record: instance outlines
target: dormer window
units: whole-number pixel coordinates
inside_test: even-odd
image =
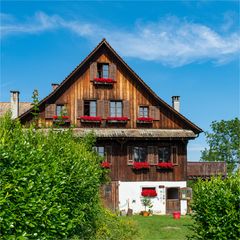
[[[100,78],[109,78],[109,64],[107,63],[98,63],[97,66],[97,77]]]

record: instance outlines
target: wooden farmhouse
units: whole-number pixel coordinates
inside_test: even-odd
[[[105,203],[111,209],[126,210],[130,207],[136,214],[144,209],[141,203],[141,196],[151,196],[154,213],[163,214],[168,214],[174,211],[181,211],[181,215],[187,212],[187,201],[180,198],[180,190],[186,187],[187,181],[187,147],[188,141],[196,138],[203,131],[179,112],[179,96],[172,97],[173,105],[169,105],[153,92],[146,84],[124,61],[107,42],[104,38],[97,47],[77,66],[61,84],[55,84],[52,92],[40,102],[40,114],[39,125],[49,127],[61,123],[61,127],[74,126],[74,133],[78,136],[82,136],[93,130],[97,138],[95,149],[105,159],[102,166],[108,168],[111,182],[103,187],[102,192]],[[32,121],[31,108],[19,116],[21,123],[26,124]]]

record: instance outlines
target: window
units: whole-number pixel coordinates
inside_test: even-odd
[[[139,109],[139,117],[148,117],[149,116],[149,112],[148,109],[149,111],[148,107],[144,106],[140,106]]]
[[[167,188],[167,199],[170,200],[174,200],[175,198],[175,200],[179,199],[179,188]]]
[[[96,117],[97,108],[96,101],[84,101],[84,116],[89,116]]]
[[[158,150],[158,156],[159,162],[170,162],[170,148],[168,147],[160,147]]]
[[[57,116],[61,116],[64,115],[65,111],[65,108],[63,104],[59,104],[57,105],[56,106],[56,114]]]
[[[105,153],[104,148],[103,146],[95,146],[94,145],[93,150],[98,153],[101,157],[104,157]]]
[[[97,72],[98,76],[96,77],[101,78],[109,78],[109,64],[103,63],[98,63],[97,66]]]
[[[110,104],[110,117],[122,117],[122,102],[120,101],[111,101]]]
[[[147,160],[147,149],[144,147],[135,147],[134,146],[133,151],[134,162],[146,162]]]

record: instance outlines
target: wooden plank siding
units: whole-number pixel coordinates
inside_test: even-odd
[[[185,128],[184,124],[171,112],[163,106],[155,107],[159,104],[146,93],[145,89],[131,79],[127,72],[117,66],[116,73],[116,83],[114,83],[112,87],[99,87],[94,85],[92,81],[90,81],[90,65],[84,73],[79,76],[71,86],[67,89],[54,102],[48,103],[51,104],[55,103],[60,104],[62,103],[67,104],[67,110],[70,117],[71,124],[73,124],[79,127],[85,127],[85,125],[80,123],[79,118],[79,113],[77,110],[77,104],[79,100],[120,100],[129,102],[129,106],[130,120],[125,124],[120,126],[127,128],[133,128],[144,127],[168,129],[176,129]],[[154,115],[156,120],[154,120],[152,124],[142,124],[140,127],[136,122],[138,116],[139,106],[149,106],[149,115],[153,108],[157,111]],[[105,54],[103,54],[95,61],[100,62],[114,63],[114,60]],[[46,122],[46,126],[50,126],[53,120],[44,118],[42,120]],[[104,121],[99,127],[106,127]],[[106,113],[101,116],[106,119]],[[115,125],[110,127],[117,127]]]
[[[109,141],[102,141],[98,140],[97,145],[102,146],[112,146],[112,153],[110,173],[109,174],[112,181],[187,181],[186,167],[187,168],[186,162],[187,164],[186,157],[186,142],[180,141],[176,141],[172,142],[168,141],[148,141],[146,144],[146,141],[129,141],[125,142]],[[168,146],[171,148],[172,145],[177,146],[177,154],[178,164],[173,167],[173,170],[158,170],[155,165],[151,164],[150,169],[136,170],[132,169],[132,165],[128,165],[128,147],[135,146],[151,146],[155,147]]]

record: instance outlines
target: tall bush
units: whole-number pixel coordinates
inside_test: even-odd
[[[240,176],[238,173],[223,180],[220,178],[213,178],[208,181],[198,180],[194,186],[193,203],[192,202],[193,217],[195,221],[194,230],[194,235],[189,239],[199,239],[204,240],[208,239],[215,240],[235,240],[239,239],[240,233]]]
[[[104,171],[100,167],[100,159],[98,155],[91,151],[93,142],[92,135],[82,139],[73,137],[71,130],[67,131],[56,131],[49,129],[47,134],[42,130],[36,130],[32,127],[24,130],[17,121],[11,121],[9,115],[0,119],[0,238],[9,240],[13,239],[17,239],[21,240],[26,239],[95,239],[101,227],[99,221],[104,221],[103,209],[100,203],[99,192],[99,188],[103,181],[104,177]]]

